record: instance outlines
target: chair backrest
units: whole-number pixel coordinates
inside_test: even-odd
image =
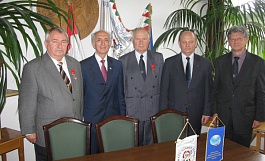
[[[158,143],[173,140],[177,140],[178,137],[182,130],[185,125],[187,117],[187,113],[182,112],[172,109],[166,109],[159,112],[155,115],[151,117],[151,123],[152,127],[153,139],[154,143]],[[185,138],[183,137],[187,136],[187,128],[185,128],[180,138]]]
[[[91,123],[84,122],[80,120],[73,118],[65,117],[57,120],[47,125],[43,126],[45,138],[46,148],[48,159],[49,161],[53,160],[57,160],[66,158],[70,158],[74,157],[83,156],[90,154],[90,137]]]
[[[123,149],[132,148],[138,146],[138,141],[139,133],[138,135],[139,125],[139,120],[134,118],[130,118],[125,116],[110,116],[101,122],[97,124],[96,123],[96,128],[99,145],[99,151],[102,152],[107,152],[119,150]]]

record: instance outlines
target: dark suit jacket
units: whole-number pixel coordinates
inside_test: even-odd
[[[164,62],[163,55],[159,53],[148,50],[147,55],[147,73],[145,82],[140,72],[138,63],[135,54],[135,50],[121,57],[120,60],[122,61],[124,73],[125,98],[127,111],[127,116],[137,118],[142,121],[150,120],[150,117],[156,114],[159,110],[159,105],[160,85],[161,75]],[[154,65],[154,70],[152,71],[151,65]]]
[[[97,142],[95,130],[95,125],[110,116],[115,115],[125,115],[126,111],[124,96],[123,75],[123,70],[121,62],[112,58],[108,56],[107,59],[108,63],[107,82],[105,82],[98,64],[96,60],[95,55],[94,55],[82,61],[81,60],[81,64],[84,86],[84,120],[92,123],[92,135],[91,142],[92,146],[91,149],[92,153],[96,153],[97,149]]]
[[[161,110],[167,108],[171,109],[175,109],[183,112],[187,112],[189,120],[192,126],[195,130],[197,134],[200,134],[201,126],[201,121],[202,115],[210,116],[211,112],[210,104],[210,100],[212,84],[212,68],[211,64],[209,60],[198,55],[194,54],[194,60],[192,78],[189,89],[186,79],[183,66],[181,54],[179,54],[166,59],[163,69],[161,85],[160,102],[160,106]]]
[[[40,146],[45,147],[43,125],[49,124],[57,119],[64,117],[72,117],[82,119],[83,115],[83,84],[80,63],[72,57],[66,55],[65,57],[67,64],[69,72],[72,85],[72,94],[69,89],[68,89],[59,72],[49,55],[47,53],[31,61],[24,66],[22,77],[21,85],[19,91],[19,118],[22,135],[27,134],[37,133],[37,144]],[[74,79],[74,76],[70,70],[74,70],[76,79]]]
[[[265,121],[265,67],[264,60],[257,56],[247,52],[245,59],[243,63],[240,71],[234,83],[233,84],[232,71],[233,71],[232,64],[232,53],[225,54],[216,59],[215,70],[214,86],[213,91],[213,112],[218,114],[219,118],[224,122],[225,126],[228,122],[230,111],[232,112],[232,116],[234,128],[235,131],[242,133],[250,133],[251,135],[253,120],[261,121]]]

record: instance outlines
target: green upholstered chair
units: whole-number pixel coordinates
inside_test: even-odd
[[[178,137],[182,130],[185,125],[187,117],[187,113],[186,113],[171,109],[166,109],[159,112],[155,115],[151,117],[151,123],[152,127],[153,139],[154,143],[159,143],[168,141],[173,140],[177,140]],[[187,136],[187,128],[185,128],[180,138],[185,138],[183,137]]]
[[[45,138],[46,149],[49,161],[62,159],[66,158],[70,158],[74,157],[83,156],[90,154],[90,137],[91,123],[87,123],[77,119],[73,118],[64,117],[64,118],[59,119],[47,125],[43,126]]]
[[[96,125],[97,136],[99,144],[99,151],[102,152],[107,152],[136,147],[139,145],[138,141],[139,133],[138,135],[139,125],[139,120],[137,119],[131,118],[124,116],[110,116],[101,122],[97,124]]]

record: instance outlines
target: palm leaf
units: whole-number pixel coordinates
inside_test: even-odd
[[[6,82],[6,71],[9,70],[13,76],[15,80],[18,87],[19,88],[21,73],[24,62],[28,62],[25,56],[27,51],[30,47],[33,50],[35,57],[42,55],[43,51],[42,42],[39,33],[40,28],[35,25],[40,24],[42,30],[47,31],[47,26],[51,27],[56,26],[49,18],[30,10],[34,7],[39,7],[48,10],[52,11],[58,15],[58,19],[64,21],[68,24],[67,20],[68,14],[67,12],[59,8],[50,0],[46,3],[42,2],[27,0],[29,1],[24,1],[0,2],[0,48],[1,46],[0,55],[0,59],[3,63],[3,67],[1,68],[0,87],[0,114],[1,114],[5,102]],[[18,41],[18,37],[22,37],[22,41]],[[21,46],[25,46],[25,49],[22,49]]]

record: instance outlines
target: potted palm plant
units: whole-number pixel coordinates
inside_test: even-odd
[[[56,26],[53,21],[46,17],[32,10],[32,7],[40,7],[44,9],[49,10],[57,14],[59,19],[67,22],[68,13],[65,11],[57,7],[51,0],[47,0],[47,2],[41,2],[29,0],[21,1],[17,1],[5,2],[0,0],[0,116],[5,104],[5,98],[7,87],[7,69],[11,72],[16,81],[17,86],[19,87],[21,72],[24,62],[27,62],[25,55],[25,53],[30,46],[33,50],[36,57],[40,56],[43,52],[42,42],[39,36],[39,30],[47,31],[47,27],[51,27]],[[22,36],[22,40],[18,41],[18,36]],[[21,48],[21,46],[25,46],[26,51]],[[37,27],[36,24],[38,24],[42,27]],[[1,126],[1,120],[0,123]]]
[[[214,62],[216,58],[228,51],[228,46],[226,37],[227,31],[232,25],[242,25],[247,27],[249,31],[249,43],[247,47],[250,52],[255,53],[264,58],[265,58],[265,15],[264,17],[265,9],[265,0],[260,0],[250,1],[241,5],[234,5],[231,0],[195,0],[181,0],[180,4],[185,7],[182,9],[178,9],[174,11],[170,14],[166,20],[164,27],[167,30],[159,36],[154,45],[154,51],[161,45],[166,46],[176,41],[178,33],[183,30],[195,30],[198,38],[198,46],[202,54],[213,62]],[[196,13],[192,10],[199,6],[200,13]]]

